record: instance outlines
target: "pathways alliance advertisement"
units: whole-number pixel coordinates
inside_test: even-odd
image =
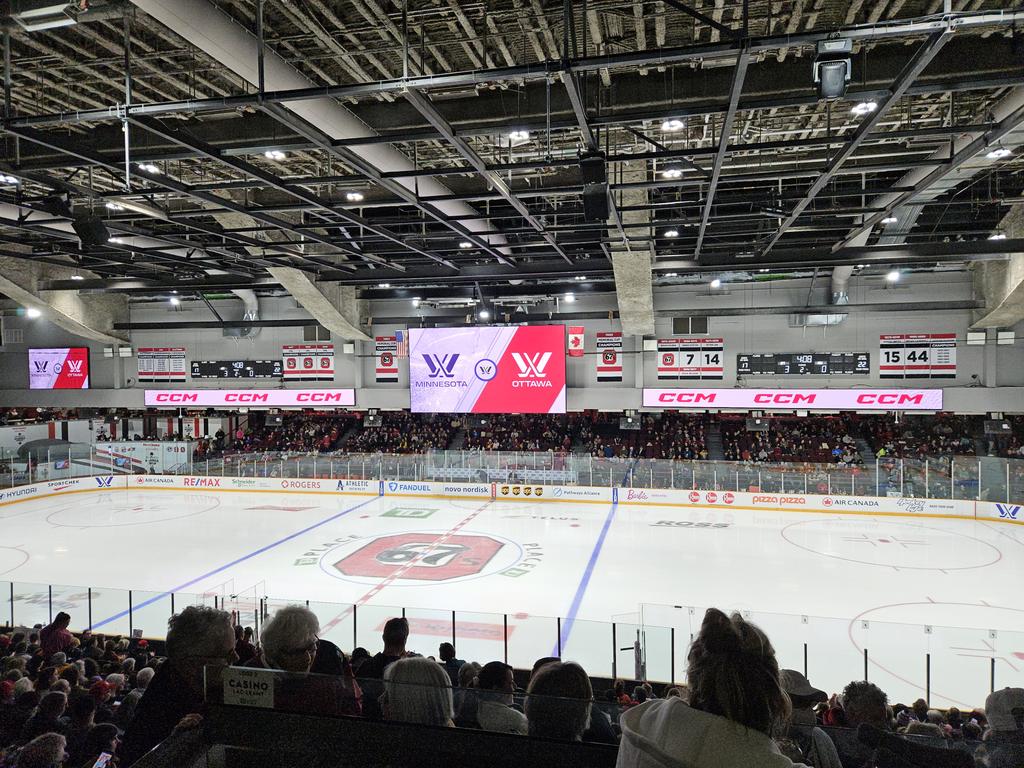
[[[410,383],[412,411],[426,413],[566,413],[565,329],[560,325],[541,326],[410,329]]]
[[[29,350],[29,389],[89,389],[89,350],[86,346],[75,348],[37,348]]]

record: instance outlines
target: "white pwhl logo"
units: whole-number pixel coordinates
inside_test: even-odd
[[[552,355],[552,352],[544,352],[531,355],[523,353],[513,352],[512,355],[520,372],[518,376],[522,378],[532,377],[537,378],[546,378],[545,369]]]
[[[82,367],[82,360],[71,360],[67,361],[67,365],[71,372],[71,373],[76,374],[81,373]]]

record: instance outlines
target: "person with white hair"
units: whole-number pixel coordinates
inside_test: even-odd
[[[422,657],[407,657],[391,663],[384,671],[384,693],[383,708],[385,719],[397,721],[439,726],[453,727],[453,705],[451,681],[446,670],[433,660]]]
[[[166,659],[149,685],[147,693],[139,703],[133,721],[125,732],[120,755],[121,768],[127,768],[171,734],[182,719],[200,710],[205,698],[204,683],[208,669],[215,671],[231,665],[237,661],[233,628],[227,612],[203,606],[190,606],[170,619],[166,639]]]
[[[56,733],[46,733],[33,739],[21,749],[15,763],[15,768],[51,768],[62,765],[64,761],[66,742],[65,736]]]
[[[296,673],[308,673],[316,656],[320,629],[316,615],[306,607],[297,605],[289,605],[278,610],[265,624],[261,633],[262,661],[266,667]]]
[[[145,667],[136,674],[135,687],[126,695],[117,712],[119,723],[123,729],[128,727],[134,717],[136,709],[149,684],[157,672],[153,667]]]

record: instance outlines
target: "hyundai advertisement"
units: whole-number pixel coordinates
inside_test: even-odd
[[[410,329],[410,382],[412,411],[424,413],[566,413],[566,393],[565,330],[560,324],[543,326]]]
[[[75,347],[73,348],[37,348],[29,350],[29,389],[89,389],[89,349],[85,347]]]

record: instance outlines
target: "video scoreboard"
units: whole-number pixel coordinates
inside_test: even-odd
[[[737,354],[737,376],[794,375],[870,375],[870,355],[866,351],[855,353],[790,353],[768,354]]]
[[[278,360],[222,360],[218,361],[191,361],[191,378],[196,379],[221,379],[244,378],[255,379],[282,378],[282,362]]]

